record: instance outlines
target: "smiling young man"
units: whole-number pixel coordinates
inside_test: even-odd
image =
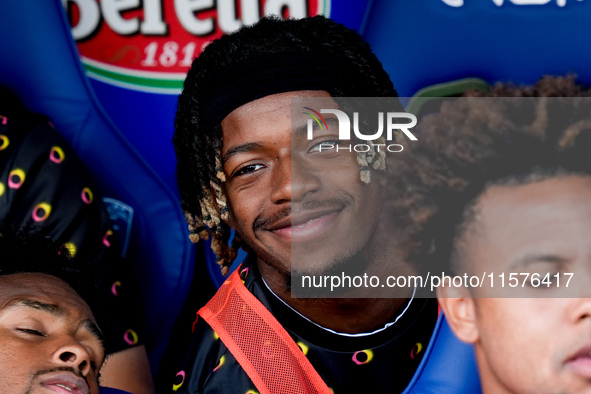
[[[484,393],[591,393],[591,264],[591,105],[590,92],[576,85],[572,78],[545,77],[533,87],[520,88],[499,86],[487,97],[467,97],[443,104],[439,112],[428,116],[418,127],[425,143],[411,152],[407,165],[400,168],[400,181],[406,185],[404,198],[400,198],[399,217],[410,220],[404,228],[413,231],[415,247],[411,258],[433,273],[444,271],[449,275],[468,275],[486,279],[483,286],[456,287],[447,285],[438,289],[439,302],[454,332],[461,340],[474,344]]]
[[[437,319],[437,306],[433,300],[413,298],[413,289],[402,289],[397,298],[292,298],[292,275],[326,275],[349,269],[356,273],[368,272],[411,273],[413,269],[397,257],[396,244],[382,210],[385,155],[376,151],[355,153],[322,152],[319,145],[334,143],[336,118],[326,115],[326,127],[309,140],[305,131],[309,120],[301,111],[292,112],[293,100],[344,109],[341,97],[397,97],[392,83],[368,45],[354,32],[324,17],[297,20],[267,19],[211,43],[192,65],[179,100],[174,141],[178,160],[177,179],[193,242],[212,236],[212,247],[225,274],[241,246],[250,253],[246,260],[199,313],[189,351],[172,387],[175,392],[200,393],[227,392],[243,393],[314,392],[401,392],[408,386],[423,356]],[[387,110],[402,112],[398,99],[392,99]],[[228,246],[232,228],[237,233]]]
[[[92,282],[84,274],[65,248],[58,248],[46,238],[38,234],[32,235],[4,229],[0,238],[0,253],[2,257],[0,268],[0,391],[4,393],[32,394],[37,393],[62,393],[95,394],[99,392],[98,382],[99,372],[105,357],[104,337],[88,304],[81,294],[95,305]]]

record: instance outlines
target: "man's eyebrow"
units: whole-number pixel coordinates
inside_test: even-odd
[[[307,123],[305,124],[294,128],[293,131],[295,135],[302,135],[307,133],[308,129]],[[338,119],[333,117],[327,117],[329,118],[325,118],[326,124],[329,125],[334,125],[338,126],[339,124]],[[312,128],[313,132],[314,132],[318,131],[320,127],[316,121],[312,121]],[[324,126],[321,127],[324,128]]]
[[[243,153],[251,151],[262,148],[261,144],[254,142],[250,142],[252,143],[247,143],[235,146],[229,149],[223,154],[222,158],[222,162],[226,162],[228,160],[233,156],[240,153]]]
[[[89,331],[100,343],[103,348],[104,351],[105,348],[105,338],[103,334],[96,324],[91,320],[90,319],[86,319],[83,323],[83,327]]]
[[[59,317],[65,315],[64,309],[57,305],[51,304],[46,303],[31,299],[27,298],[15,298],[4,305],[3,309],[11,308],[24,307],[42,311],[46,312]]]
[[[568,259],[552,254],[529,254],[517,260],[512,266],[512,268],[523,268],[535,263],[548,263],[561,264],[565,263]]]

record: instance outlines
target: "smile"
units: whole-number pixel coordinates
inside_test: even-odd
[[[303,214],[293,215],[283,220],[272,225],[268,230],[281,237],[294,241],[305,241],[313,239],[324,233],[332,227],[342,209],[342,208],[310,212]]]

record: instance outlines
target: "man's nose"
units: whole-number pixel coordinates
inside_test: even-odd
[[[90,356],[86,348],[73,338],[69,337],[64,339],[63,343],[56,351],[53,356],[53,362],[62,366],[67,366],[79,371],[83,376],[87,376],[91,369]]]
[[[584,320],[591,321],[591,298],[574,298],[570,300],[574,305],[572,309],[572,319],[576,321],[580,321]]]
[[[273,172],[271,199],[273,203],[278,204],[286,202],[294,202],[301,201],[306,194],[318,190],[320,186],[320,180],[313,168],[309,168],[309,164],[303,159],[298,157],[298,155],[290,155],[290,156],[277,159]]]

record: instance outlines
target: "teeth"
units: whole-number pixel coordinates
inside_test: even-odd
[[[61,387],[71,392],[74,391],[71,388],[62,384],[56,384],[56,386]]]
[[[298,228],[302,228],[309,224],[319,220],[320,219],[324,217],[325,216],[321,216],[321,217],[311,219],[303,223],[292,227]]]

